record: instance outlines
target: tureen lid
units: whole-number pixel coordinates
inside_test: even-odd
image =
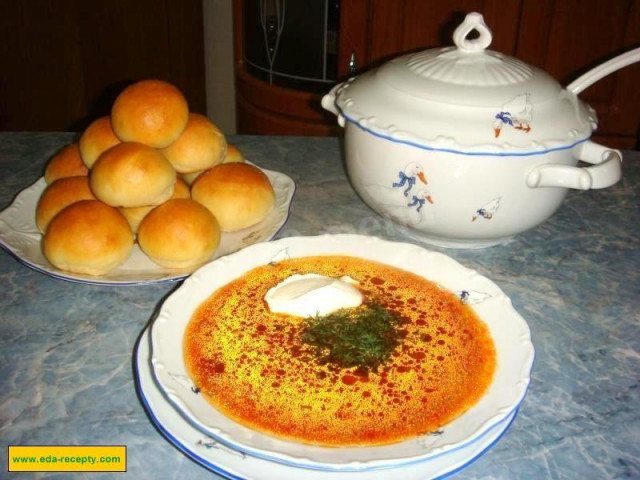
[[[513,57],[486,49],[493,38],[480,13],[469,13],[453,34],[454,47],[431,49],[398,57],[376,69],[353,78],[333,90],[322,103],[335,101],[335,106],[343,118],[378,135],[432,149],[466,153],[510,154],[514,152],[543,153],[551,149],[568,148],[588,138],[596,126],[595,112],[546,73]],[[472,31],[478,32],[476,38],[468,38]]]

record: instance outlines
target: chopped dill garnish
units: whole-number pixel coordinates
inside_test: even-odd
[[[401,318],[386,309],[378,303],[366,303],[357,308],[341,309],[328,315],[322,316],[308,317],[302,332],[302,341],[314,347],[314,354],[321,363],[334,363],[343,368],[358,367],[362,368],[365,372],[374,371],[381,365],[388,361],[395,348],[400,344],[401,336],[398,327],[402,322]]]

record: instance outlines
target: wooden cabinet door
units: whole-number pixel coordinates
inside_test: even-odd
[[[517,40],[516,56],[545,70],[565,86],[590,69],[617,55],[640,45],[640,0],[619,0],[608,2],[597,0],[522,0],[521,26]],[[635,64],[605,77],[578,95],[596,110],[600,125],[593,138],[609,146],[623,148],[636,148],[640,131],[640,64]]]
[[[96,117],[108,114],[115,96],[128,84],[144,78],[159,78],[175,84],[186,97],[193,112],[206,113],[202,8],[202,0],[175,1],[171,0],[0,0],[0,63],[3,71],[0,77],[0,130],[51,131],[80,131]]]
[[[362,70],[382,63],[402,53],[452,45],[452,36],[455,29],[464,19],[467,13],[474,11],[483,13],[485,21],[491,28],[493,35],[492,49],[511,54],[516,41],[519,12],[519,2],[499,0],[454,0],[443,2],[431,0],[350,0],[341,2],[341,17],[339,63],[339,76],[343,77],[348,74],[348,65],[351,54],[355,54],[356,64]]]

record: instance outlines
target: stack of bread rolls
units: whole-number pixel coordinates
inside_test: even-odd
[[[47,184],[36,207],[36,224],[43,236],[42,247],[45,257],[58,269],[88,275],[106,275],[129,258],[136,240],[143,253],[159,266],[178,269],[193,268],[211,259],[219,245],[222,232],[232,232],[254,225],[265,218],[275,204],[275,194],[268,178],[259,168],[245,162],[244,156],[234,145],[228,144],[225,135],[205,116],[190,112],[186,99],[175,86],[160,80],[145,80],[126,87],[115,100],[110,115],[96,119],[81,135],[78,142],[66,146],[52,158],[46,167],[44,177]]]

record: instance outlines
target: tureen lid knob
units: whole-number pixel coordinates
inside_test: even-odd
[[[473,12],[466,15],[465,20],[454,30],[453,39],[454,43],[459,50],[463,52],[471,53],[483,51],[492,43],[492,35],[490,30],[485,23],[482,14]],[[479,36],[473,39],[468,39],[467,36],[474,30],[478,32]]]

